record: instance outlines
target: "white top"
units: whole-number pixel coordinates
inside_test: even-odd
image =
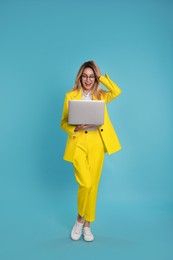
[[[83,90],[82,91],[82,100],[92,100],[92,98],[91,91],[86,94],[85,94]]]
[[[92,100],[92,95],[90,90],[86,95],[82,89],[82,100]],[[93,126],[93,127],[86,128],[86,130],[95,130],[99,128],[97,126]]]

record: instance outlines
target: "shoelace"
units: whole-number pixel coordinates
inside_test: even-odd
[[[84,229],[85,234],[91,236],[92,235],[91,230],[90,228],[86,228],[88,229]]]

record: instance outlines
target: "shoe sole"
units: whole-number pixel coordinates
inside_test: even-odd
[[[85,239],[84,235],[83,234],[83,238],[85,242],[90,242],[94,241],[94,237],[92,240],[89,240]]]

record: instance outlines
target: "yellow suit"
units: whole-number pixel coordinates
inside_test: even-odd
[[[79,184],[78,193],[78,214],[83,217],[89,222],[94,221],[95,217],[95,213],[97,194],[99,182],[101,174],[104,157],[104,152],[113,153],[121,149],[121,146],[118,139],[114,129],[109,118],[107,110],[105,105],[104,125],[100,126],[95,130],[85,130],[74,133],[75,126],[69,125],[68,122],[68,101],[72,99],[74,100],[78,100],[82,99],[82,91],[72,91],[68,93],[67,92],[65,100],[61,123],[61,127],[68,133],[68,138],[64,155],[64,159],[73,163],[75,176],[76,180]],[[103,91],[101,94],[101,99],[107,103],[117,97],[121,92],[120,88],[106,75],[104,76],[100,76],[99,81],[107,87],[110,91]],[[96,99],[94,96],[91,98]]]
[[[75,126],[69,125],[68,122],[68,101],[71,100],[81,100],[82,98],[82,91],[78,92],[76,91],[72,91],[68,93],[67,92],[65,99],[64,106],[61,123],[61,128],[68,133],[68,137],[64,156],[64,160],[68,161],[73,162],[73,159],[76,147],[77,138],[76,138],[79,133],[74,133]],[[121,149],[121,146],[115,131],[110,120],[107,110],[106,105],[105,107],[104,125],[98,127],[100,133],[105,147],[105,151],[109,154],[116,152]],[[120,95],[121,91],[119,87],[109,78],[108,74],[105,74],[105,76],[100,75],[99,81],[109,89],[108,93],[105,90],[104,94],[101,94],[101,99],[105,101],[105,103],[107,103],[111,101],[119,95]],[[93,99],[97,99],[94,96]]]

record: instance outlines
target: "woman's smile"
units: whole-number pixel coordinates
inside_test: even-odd
[[[86,88],[90,88],[93,84],[94,83],[87,83],[85,82],[83,83]]]

